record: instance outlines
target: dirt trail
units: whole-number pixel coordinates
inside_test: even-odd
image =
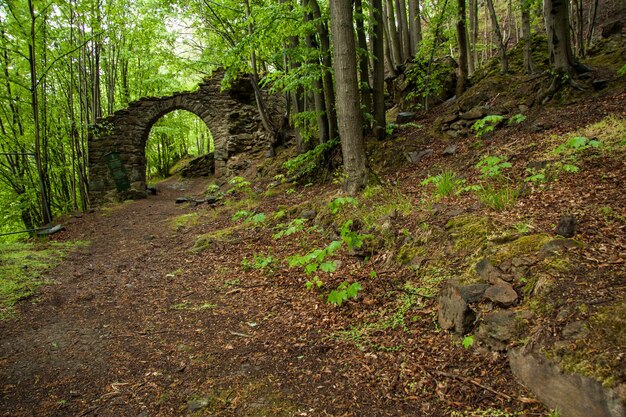
[[[173,205],[173,195],[180,195],[182,191],[164,187],[157,197],[120,206],[105,212],[88,214],[68,225],[68,237],[89,240],[91,246],[73,254],[48,276],[58,284],[45,287],[34,303],[23,303],[18,321],[1,322],[0,327],[2,338],[0,349],[2,385],[1,412],[5,415],[69,415],[93,410],[98,415],[139,415],[142,408],[142,390],[150,384],[146,374],[159,372],[159,365],[171,362],[170,347],[161,343],[159,335],[182,330],[162,318],[178,295],[190,291],[184,282],[170,282],[166,287],[167,274],[184,266],[184,247],[180,236],[168,224],[168,220],[181,213],[181,208]],[[181,364],[171,363],[171,367],[176,368]]]
[[[542,410],[513,382],[504,357],[481,358],[453,344],[448,334],[436,332],[432,323],[432,306],[423,308],[423,319],[414,322],[405,337],[405,350],[358,349],[353,342],[332,337],[333,333],[362,317],[364,305],[355,302],[335,310],[313,293],[305,291],[299,275],[283,267],[271,274],[243,271],[240,259],[271,247],[277,257],[285,257],[269,230],[242,229],[238,238],[197,255],[188,251],[198,234],[228,226],[232,212],[219,216],[205,205],[197,208],[174,204],[175,197],[200,191],[205,183],[182,184],[171,182],[162,184],[160,195],[89,214],[69,222],[61,238],[91,240],[91,245],[74,253],[48,276],[58,283],[42,288],[35,299],[21,303],[18,320],[0,322],[0,416],[170,416],[193,415],[236,416],[349,416],[450,415],[450,410],[484,408]],[[200,225],[178,228],[171,226],[174,217],[193,212],[202,213]],[[321,191],[313,188],[288,201],[263,201],[261,209],[271,213],[279,203],[298,204],[295,200],[311,198]]]

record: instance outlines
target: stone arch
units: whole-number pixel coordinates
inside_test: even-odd
[[[149,133],[154,123],[166,114],[176,110],[185,110],[195,114],[206,123],[211,131],[214,142],[215,175],[218,180],[224,180],[235,173],[229,169],[229,159],[239,153],[254,149],[258,150],[267,149],[270,145],[262,132],[261,122],[255,106],[254,93],[249,78],[241,78],[235,81],[229,89],[221,91],[221,83],[224,75],[224,71],[218,71],[199,85],[195,91],[175,93],[171,96],[142,98],[129,104],[129,106],[97,121],[90,131],[88,144],[89,156],[89,173],[90,199],[92,204],[97,204],[106,200],[116,192],[116,186],[107,162],[107,156],[114,153],[118,155],[130,183],[131,188],[141,192],[145,190],[146,182],[146,167],[145,148]]]

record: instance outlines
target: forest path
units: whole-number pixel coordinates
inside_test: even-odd
[[[414,304],[412,324],[382,332],[378,345],[360,345],[355,326],[378,317],[376,299],[385,300],[401,269],[387,271],[390,277],[369,289],[367,299],[337,308],[327,304],[319,292],[305,290],[302,272],[281,264],[267,271],[243,269],[241,259],[266,252],[281,260],[303,248],[298,239],[272,239],[272,227],[255,227],[230,220],[233,213],[246,207],[245,199],[232,201],[219,208],[173,203],[177,196],[201,194],[208,182],[168,180],[160,184],[159,195],[72,218],[65,223],[67,230],[54,237],[61,240],[89,240],[91,244],[74,252],[47,276],[56,283],[41,288],[35,300],[20,302],[17,320],[0,322],[0,415],[5,416],[300,416],[392,416],[409,415],[450,416],[450,409],[470,410],[492,408],[511,410],[542,410],[512,378],[505,356],[479,357],[453,342],[450,335],[434,328],[432,299]],[[281,207],[292,207],[329,191],[315,186],[293,195],[281,194],[256,201],[254,210],[271,214]],[[341,260],[352,274],[368,275],[370,267],[346,253]],[[203,252],[190,252],[199,235],[218,231]]]

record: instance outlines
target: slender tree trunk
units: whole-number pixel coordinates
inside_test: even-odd
[[[583,8],[583,4],[582,0],[572,0],[573,7],[574,35],[575,43],[578,57],[585,57],[584,29]]]
[[[395,0],[397,19],[399,23],[398,25],[398,29],[401,41],[403,62],[406,62],[411,56],[410,40],[409,29],[407,21],[407,13],[405,0]]]
[[[261,92],[258,84],[259,80],[256,55],[255,51],[251,51],[250,64],[251,69],[250,76],[252,86],[255,94],[255,98],[262,124],[266,132],[269,136],[272,147],[276,139],[277,132],[272,122],[269,117],[267,109]],[[251,13],[249,0],[244,0],[246,18],[250,20]],[[248,25],[248,32],[250,36],[254,33],[251,21]]]
[[[385,19],[386,14],[384,12],[383,21],[383,30],[384,34],[383,41],[383,51],[385,59],[384,62],[386,70],[391,76],[396,76],[396,70],[395,61],[392,55],[392,50],[388,28],[386,21],[386,17]]]
[[[384,63],[385,59],[384,52],[384,23],[382,11],[382,0],[372,0],[370,12],[370,20],[372,24],[370,32],[373,76],[373,104],[374,128],[374,133],[378,139],[383,139],[386,131],[386,121],[384,97],[385,90],[384,79]]]
[[[366,186],[368,181],[369,172],[362,129],[362,114],[359,107],[359,93],[356,66],[356,57],[352,10],[352,1],[330,1],[331,13],[331,29],[334,47],[333,51],[334,59],[334,66],[337,89],[337,109],[344,168],[347,175],[346,190],[349,194],[353,195]]]
[[[321,78],[316,78],[313,82],[313,91],[316,115],[319,134],[319,143],[325,143],[330,140],[329,129],[324,93],[323,83]],[[313,35],[309,34],[306,37],[307,46],[312,49],[319,49],[319,44],[318,46]],[[312,15],[307,11],[305,11],[304,16],[305,22],[310,22],[312,19]],[[307,0],[303,0],[303,7],[307,8]]]
[[[324,68],[324,73],[322,79],[324,91],[325,105],[327,113],[330,140],[338,137],[338,125],[335,104],[335,93],[332,74],[332,65],[330,47],[330,40],[327,25],[322,19],[321,11],[317,0],[309,0],[308,3],[311,8],[311,13],[318,23],[316,25],[320,42],[320,46],[322,59],[322,64]]]
[[[388,35],[392,57],[393,57],[393,64],[394,68],[398,67],[404,63],[400,41],[397,30],[395,21],[395,17],[393,5],[393,0],[385,0],[383,11],[387,24]]]
[[[593,0],[590,11],[589,10],[587,29],[586,44],[587,50],[591,46],[591,42],[593,35],[595,27],[597,13],[598,7],[598,0]]]
[[[42,220],[44,224],[50,224],[52,220],[50,212],[49,200],[44,182],[44,172],[42,160],[41,137],[39,118],[39,112],[36,61],[36,21],[37,17],[34,9],[33,0],[28,0],[28,4],[30,15],[30,38],[28,47],[29,51],[30,77],[31,82],[30,87],[34,129],[35,145],[35,155],[40,187],[40,203],[43,217]]]
[[[416,56],[421,40],[421,20],[419,0],[409,0],[408,6],[409,20],[410,52],[411,56]]]
[[[478,0],[469,0],[469,31],[468,54],[468,75],[471,77],[474,73],[478,65],[477,45],[478,33]]]
[[[493,0],[486,0],[489,11],[491,18],[493,27],[496,37],[498,47],[500,54],[501,69],[501,73],[504,74],[508,73],[508,58],[506,52],[506,48],[502,34],[500,28],[495,10],[493,4]]]
[[[532,55],[531,33],[530,18],[530,5],[528,0],[521,0],[521,9],[522,31],[522,39],[524,47],[523,60],[523,64],[525,73],[530,74],[534,73],[535,71]]]
[[[364,23],[364,17],[362,5],[362,0],[354,0],[355,7],[357,40],[359,49],[358,53],[359,61],[359,82],[361,95],[361,108],[367,113],[372,113],[372,108],[371,89],[369,81],[369,61],[367,51],[367,44]]]
[[[459,50],[459,75],[457,79],[456,91],[456,96],[459,97],[465,91],[468,77],[468,60],[466,18],[466,0],[457,0],[457,20],[456,27]]]

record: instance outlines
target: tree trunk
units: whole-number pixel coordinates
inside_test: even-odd
[[[319,136],[319,143],[321,144],[330,140],[328,121],[324,95],[323,81],[319,78],[316,78],[313,82],[313,90],[314,100]],[[317,44],[313,35],[306,35],[306,42],[308,47],[312,49],[320,49]],[[311,14],[305,10],[304,17],[305,22],[310,22],[312,18]],[[303,0],[303,7],[307,8],[307,0]]]
[[[589,11],[587,28],[586,45],[587,49],[590,47],[592,38],[594,32],[595,26],[598,7],[598,0],[593,0],[590,11]]]
[[[410,41],[409,30],[407,22],[407,13],[405,0],[395,0],[396,11],[398,22],[399,22],[398,29],[401,41],[403,62],[406,62],[411,56]]]
[[[468,75],[471,77],[474,73],[478,65],[477,45],[478,33],[478,0],[469,0],[469,31],[468,54]]]
[[[487,4],[491,18],[493,27],[495,33],[499,51],[500,53],[501,69],[501,73],[504,74],[508,73],[508,58],[506,52],[506,48],[502,34],[500,28],[495,10],[493,4],[493,0],[487,0]]]
[[[416,56],[421,38],[421,20],[419,0],[409,0],[408,8],[409,18],[409,28],[410,46],[410,50],[411,56]]]
[[[50,224],[52,220],[50,212],[49,200],[47,194],[44,182],[44,172],[42,160],[41,137],[39,118],[39,112],[36,61],[36,17],[32,0],[28,0],[28,4],[30,15],[30,36],[28,48],[29,50],[30,78],[31,105],[33,117],[35,144],[35,154],[37,170],[39,178],[40,192],[40,202],[42,213],[42,220],[45,225]]]
[[[459,50],[459,74],[455,91],[457,98],[465,91],[468,77],[468,60],[466,18],[466,0],[457,0],[457,22],[456,27]]]
[[[251,69],[250,76],[250,80],[255,94],[255,98],[262,124],[266,132],[270,139],[270,142],[273,148],[277,133],[275,127],[269,117],[266,105],[258,84],[259,82],[256,55],[255,51],[251,51],[250,64]],[[249,19],[251,14],[249,0],[244,0],[246,18]],[[254,33],[251,21],[248,25],[248,34],[251,35]]]
[[[571,74],[575,72],[586,72],[588,69],[577,61],[573,55],[569,33],[569,23],[568,0],[544,0],[544,15],[548,39],[549,57],[551,66],[556,72],[564,74]]]
[[[327,25],[322,19],[321,11],[317,0],[308,0],[309,5],[314,19],[318,22],[316,26],[320,42],[320,46],[322,59],[322,64],[324,68],[324,73],[322,79],[324,91],[324,96],[328,122],[329,136],[331,140],[338,137],[338,126],[335,105],[335,93],[332,74],[332,65],[330,47],[330,40]]]
[[[572,0],[573,8],[573,17],[574,23],[573,27],[574,31],[574,36],[577,53],[580,58],[585,56],[584,29],[583,8],[583,4],[582,0]]]
[[[357,54],[359,58],[359,83],[361,95],[361,108],[367,113],[372,113],[372,108],[371,89],[369,81],[369,60],[367,50],[367,44],[364,23],[365,17],[363,13],[362,0],[355,0],[356,29],[358,46],[359,50]]]
[[[341,141],[344,168],[347,175],[346,190],[349,194],[353,195],[366,186],[368,179],[369,173],[362,129],[362,116],[359,106],[359,93],[356,66],[356,57],[352,10],[352,1],[330,1],[331,17],[331,30],[333,42],[334,66],[337,89],[337,106],[339,130]]]
[[[384,35],[383,40],[383,51],[385,59],[384,62],[386,70],[390,76],[396,76],[396,68],[394,59],[392,55],[392,50],[388,28],[388,26],[386,23],[386,13],[383,12],[383,31]],[[383,6],[383,11],[385,10]]]
[[[386,130],[386,121],[384,97],[385,90],[384,79],[384,63],[385,59],[384,52],[384,45],[383,30],[384,24],[382,12],[382,0],[372,0],[370,12],[370,21],[372,22],[370,36],[372,49],[373,89],[373,101],[374,133],[379,140],[384,138]]]
[[[521,3],[522,32],[522,38],[524,50],[523,57],[523,65],[525,73],[530,74],[535,72],[534,64],[532,58],[531,30],[530,21],[530,5],[528,0],[522,0]]]
[[[393,0],[385,0],[385,5],[383,9],[384,16],[387,24],[388,35],[391,53],[393,60],[393,67],[396,68],[403,64],[404,62],[402,55],[402,51],[397,29],[396,26],[394,10],[393,5]]]

